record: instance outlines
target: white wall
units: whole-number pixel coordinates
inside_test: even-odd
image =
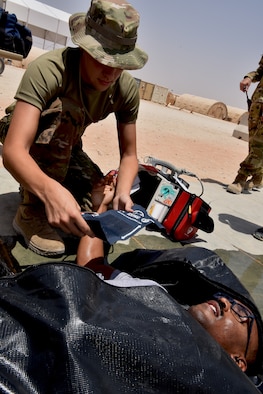
[[[15,14],[19,22],[28,26],[32,33],[33,37],[33,45],[48,50],[54,49],[56,47],[72,45],[68,23],[70,14],[47,5],[35,0],[0,0],[2,2],[6,1],[5,9],[9,12]]]

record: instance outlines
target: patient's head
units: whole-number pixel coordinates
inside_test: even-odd
[[[259,345],[258,336],[258,331],[255,317],[251,311],[245,305],[223,293],[216,293],[210,301],[189,307],[189,312],[210,334],[225,350],[244,372],[245,370],[255,362]]]

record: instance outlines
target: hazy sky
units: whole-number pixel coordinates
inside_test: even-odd
[[[246,109],[246,97],[239,89],[239,82],[246,73],[257,68],[263,49],[262,37],[263,33],[263,0],[144,0],[130,0],[131,4],[140,12],[141,20],[137,44],[149,54],[149,60],[144,69],[131,73],[137,78],[168,88],[176,94],[186,93],[221,101],[228,105]],[[86,12],[90,5],[90,1],[76,0],[72,1],[58,0],[43,0],[42,2],[70,13],[81,12]],[[256,85],[252,84],[249,91],[250,96]]]

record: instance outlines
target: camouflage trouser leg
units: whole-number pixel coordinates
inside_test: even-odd
[[[92,211],[91,194],[92,187],[100,181],[103,176],[103,174],[99,168],[89,157],[81,148],[81,146],[77,146],[73,148],[71,157],[67,174],[63,184],[67,189],[71,191],[75,198],[78,202],[83,210],[88,211]]]
[[[99,168],[82,150],[81,137],[85,129],[85,115],[82,109],[69,99],[59,99],[53,104],[49,110],[45,111],[42,115],[39,127],[37,138],[31,149],[30,153],[43,171],[48,175],[62,184],[69,189],[81,206],[83,206],[82,202],[83,198],[90,206],[90,193],[93,185],[99,181],[103,176]],[[88,208],[85,205],[84,209]]]
[[[248,122],[249,130],[249,153],[245,160],[240,164],[239,174],[245,175],[247,176],[259,174],[263,174],[263,117],[263,88],[257,88],[253,96],[252,104],[250,109]]]
[[[13,102],[10,106],[6,108],[5,113],[6,111],[6,115],[2,118],[0,120],[0,142],[3,144],[10,124],[12,119],[13,111],[15,107],[16,102]]]

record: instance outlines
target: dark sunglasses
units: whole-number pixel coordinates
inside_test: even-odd
[[[255,319],[255,317],[249,309],[244,305],[238,302],[228,295],[223,293],[217,293],[213,296],[216,300],[220,300],[222,298],[226,298],[229,302],[231,305],[231,310],[234,316],[238,322],[242,324],[247,322],[248,326],[247,345],[246,343],[245,357],[246,357],[248,350],[251,334],[253,323]]]

